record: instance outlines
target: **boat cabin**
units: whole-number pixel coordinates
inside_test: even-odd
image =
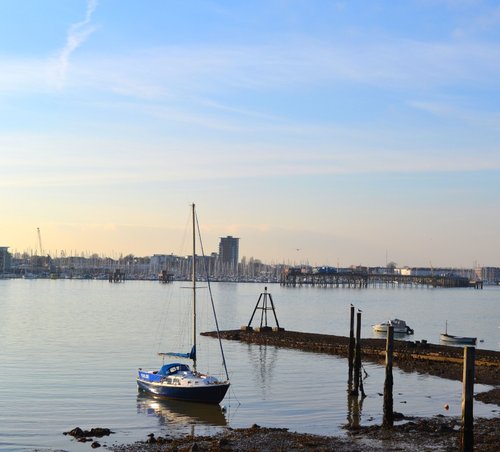
[[[171,364],[166,364],[162,366],[158,372],[159,375],[165,376],[169,376],[177,373],[184,372],[190,372],[191,370],[188,365],[180,363],[169,363]]]

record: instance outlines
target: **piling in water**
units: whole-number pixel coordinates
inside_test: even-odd
[[[361,376],[361,312],[358,311],[357,315],[356,334],[355,354],[354,365],[354,386],[352,392],[353,395],[359,395],[359,388]]]
[[[465,346],[464,351],[463,378],[462,403],[462,414],[461,437],[461,445],[460,450],[463,452],[472,452],[474,443],[473,424],[473,402],[474,380],[475,356],[475,347],[471,347]]]
[[[383,418],[383,427],[392,427],[394,422],[393,409],[393,374],[392,370],[393,364],[393,356],[394,334],[394,327],[390,325],[387,332],[386,347],[385,370],[384,395]]]
[[[349,371],[348,384],[348,390],[351,391],[352,387],[353,378],[354,356],[355,344],[354,329],[355,307],[351,305],[350,310],[350,333],[349,337],[348,360]]]

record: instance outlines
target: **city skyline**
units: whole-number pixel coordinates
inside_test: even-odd
[[[271,263],[291,262],[338,266],[360,265],[373,266],[393,261],[400,266],[445,267],[500,266],[500,110],[500,5],[492,0],[418,0],[403,2],[266,1],[246,2],[203,1],[181,2],[152,0],[145,5],[134,1],[76,0],[72,2],[9,0],[0,3],[0,95],[0,199],[2,206],[0,245],[20,252],[39,249],[38,227],[46,250],[76,250],[107,255],[182,254],[190,203],[196,202],[206,249],[217,250],[220,236],[240,237],[239,256]]]

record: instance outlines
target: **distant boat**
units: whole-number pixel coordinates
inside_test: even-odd
[[[445,333],[441,333],[440,336],[440,340],[447,343],[454,344],[472,345],[476,345],[477,339],[476,337],[459,336],[453,335],[449,335],[447,332],[447,322],[446,320],[445,329]]]
[[[192,370],[186,363],[175,362],[162,365],[159,370],[146,371],[139,368],[137,380],[138,389],[157,397],[191,402],[219,404],[225,396],[230,385],[221,342],[220,347],[223,362],[226,373],[226,381],[220,381],[215,377],[198,372],[196,366],[197,359],[196,346],[196,256],[196,231],[197,221],[195,209],[194,203],[192,209],[193,244],[192,265],[193,318],[192,323],[193,334],[191,352],[181,353],[174,352],[160,353],[163,357],[168,356],[192,360],[193,366]],[[218,331],[217,320],[216,325]]]
[[[472,345],[476,345],[477,339],[476,337],[469,337],[461,336],[449,335],[445,333],[441,333],[440,335],[440,339],[442,342],[446,342],[456,344]]]
[[[382,333],[387,333],[389,325],[394,327],[394,333],[405,334],[414,334],[414,330],[408,326],[404,320],[399,319],[395,318],[395,319],[385,322],[373,325],[372,327],[375,332]]]

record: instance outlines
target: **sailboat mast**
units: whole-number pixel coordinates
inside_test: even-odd
[[[196,232],[196,220],[195,205],[193,202],[192,207],[192,230],[193,235],[192,237],[193,243],[192,266],[192,277],[193,299],[193,347],[195,352],[193,359],[193,370],[196,371]]]

